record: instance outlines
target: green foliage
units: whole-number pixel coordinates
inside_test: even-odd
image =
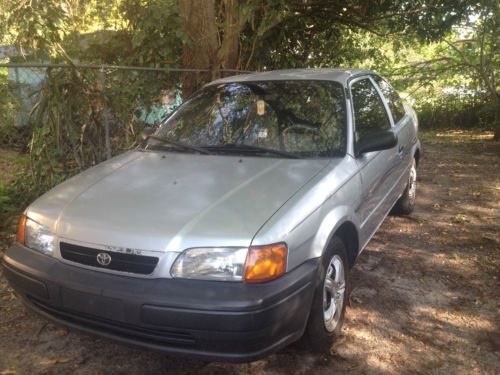
[[[28,174],[21,174],[14,181],[7,183],[0,182],[0,238],[4,233],[15,232],[19,216],[22,212],[32,201],[45,192],[52,186],[42,185],[35,184]],[[26,168],[23,164],[19,166],[20,171],[26,170]]]
[[[60,44],[64,38],[68,24],[69,12],[65,3],[55,0],[22,0],[18,2],[12,2],[11,6],[7,9],[10,14],[8,20],[9,32],[15,36],[17,45],[22,49],[24,53],[45,52],[51,56],[55,56],[61,48]]]
[[[415,108],[418,114],[420,127],[424,129],[477,128],[483,130],[493,130],[496,109],[494,104],[482,98],[470,98],[464,99],[451,94],[440,96],[435,101],[420,101],[415,104]]]
[[[30,148],[32,176],[37,184],[54,185],[58,180],[78,171],[80,171],[105,159],[105,152],[103,122],[103,99],[97,76],[94,71],[81,71],[74,69],[47,69],[46,76],[38,93],[38,100],[34,108],[32,117],[33,131]]]
[[[500,36],[497,15],[487,12],[473,22],[460,25],[451,33],[447,35],[438,43],[423,46],[419,48],[411,48],[413,53],[417,52],[417,61],[401,67],[394,70],[395,75],[403,79],[410,77],[414,83],[423,84],[428,84],[437,79],[444,81],[451,87],[463,86],[473,90],[482,89],[493,98],[497,95],[495,91],[496,83],[496,72],[500,71],[499,42]]]
[[[478,127],[498,130],[500,119],[500,93],[497,78],[500,68],[499,42],[500,38],[498,3],[483,0],[481,8],[475,8],[475,13],[469,18],[454,27],[452,31],[446,34],[437,43],[404,47],[395,54],[395,58],[403,58],[401,63],[387,64],[385,69],[397,86],[407,92],[420,115],[421,123],[429,127],[440,127],[453,124],[463,127]]]
[[[99,113],[101,106],[94,98],[98,97],[98,89],[94,75],[90,72],[82,72],[75,69],[47,69],[46,78],[42,83],[32,115],[33,133],[30,145],[33,175],[36,182],[41,183],[47,180],[49,185],[53,185],[58,175],[67,173],[75,168],[81,170],[102,160],[104,155],[103,146],[99,136],[102,131],[102,125]]]
[[[351,3],[316,0],[306,1],[286,1],[277,0],[256,2],[254,23],[258,25],[260,20],[271,19],[266,28],[248,27],[243,34],[243,53],[254,41],[255,31],[259,29],[260,37],[256,42],[252,67],[275,69],[286,67],[308,67],[356,63],[360,58],[359,53],[369,57],[374,53],[379,55],[379,50],[363,43],[363,39],[377,39],[390,44],[393,40],[408,43],[419,43],[437,40],[450,31],[453,25],[466,19],[473,12],[476,1],[467,0],[458,2],[453,0],[415,1],[404,0],[375,2],[371,1],[358,1]],[[361,42],[366,48],[359,50],[355,45]],[[342,58],[346,54],[355,58]]]
[[[32,111],[31,121],[32,131],[30,144],[31,176],[36,185],[50,187],[64,179],[91,166],[95,165],[106,159],[107,151],[105,140],[105,121],[109,123],[110,140],[113,153],[116,154],[131,147],[136,141],[137,136],[146,124],[145,115],[156,105],[173,94],[167,89],[175,87],[175,77],[161,72],[140,72],[127,70],[105,71],[86,69],[73,69],[49,68],[46,72],[46,77],[36,95],[37,101]]]
[[[3,68],[0,68],[0,147],[13,147],[20,150],[25,149],[27,143],[26,138],[29,134],[29,129],[25,128],[21,129],[14,126],[14,120],[15,114],[20,107],[19,100],[13,94],[11,85],[9,85],[7,78],[7,69]]]
[[[183,33],[180,12],[176,0],[127,0],[121,4],[120,9],[130,28],[132,53],[128,62],[130,65],[151,66],[177,66],[182,49],[182,44],[189,42]]]
[[[0,178],[0,237],[5,232],[14,232],[18,217],[23,208],[39,194],[43,192],[43,188],[34,185],[33,182],[27,173],[28,159],[26,156],[11,152],[7,153],[0,149],[0,156],[2,163],[2,174]]]
[[[10,43],[8,30],[7,23],[9,16],[8,10],[9,6],[9,0],[0,0],[0,44],[5,44],[9,42]]]
[[[11,108],[7,108],[7,112],[3,112],[0,116],[0,147],[10,148],[24,152],[27,150],[28,139],[29,139],[31,132],[31,126],[19,127],[15,127],[12,122],[12,117],[8,116],[12,116],[14,112]],[[2,107],[0,104],[0,111],[2,111]]]

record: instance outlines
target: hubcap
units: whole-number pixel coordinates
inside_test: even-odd
[[[327,273],[325,277],[323,295],[323,311],[325,328],[330,332],[334,331],[339,322],[342,311],[344,301],[345,285],[346,287],[344,266],[342,260],[339,255],[334,255],[331,259],[328,266]]]
[[[414,165],[413,165],[411,169],[409,180],[408,185],[409,183],[408,193],[410,202],[412,205],[415,201],[416,193],[416,169]]]

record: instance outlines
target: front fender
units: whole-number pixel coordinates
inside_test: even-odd
[[[357,220],[351,209],[347,206],[343,205],[335,208],[325,215],[319,226],[318,230],[312,242],[310,258],[313,258],[322,256],[328,245],[332,237],[343,224],[349,222],[353,224],[358,229]]]
[[[332,234],[345,222],[350,221],[359,228],[356,216],[356,208],[360,207],[361,193],[362,189],[360,176],[357,172],[357,165],[353,157],[347,156],[343,159],[336,160],[330,169],[325,169],[307,184],[274,215],[267,221],[252,240],[252,245],[263,245],[276,242],[286,242],[289,248],[287,270],[292,270],[310,259],[317,258],[321,256]]]

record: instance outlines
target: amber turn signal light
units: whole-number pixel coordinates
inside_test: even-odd
[[[284,274],[286,270],[287,256],[287,246],[283,243],[268,245],[250,247],[248,253],[245,265],[245,275],[244,279],[246,283],[260,283],[272,280],[277,278]]]
[[[27,220],[27,216],[23,215],[20,216],[17,234],[17,240],[19,243],[24,245],[25,243],[25,229]]]

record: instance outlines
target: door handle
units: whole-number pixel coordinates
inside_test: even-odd
[[[405,147],[404,145],[400,145],[398,149],[398,154],[401,159],[403,156],[404,151]]]

